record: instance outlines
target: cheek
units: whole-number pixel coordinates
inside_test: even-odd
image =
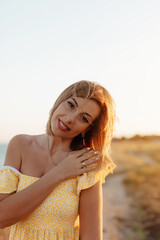
[[[62,103],[62,105],[61,103],[57,109],[59,113],[60,111],[62,113],[66,111],[67,109],[66,103]]]
[[[54,111],[53,116],[55,117],[59,114],[61,114],[65,112],[65,107],[64,109],[63,105],[59,105],[57,109]]]
[[[86,130],[87,128],[88,127],[84,127],[84,125],[76,123],[75,128],[75,130],[78,134]]]

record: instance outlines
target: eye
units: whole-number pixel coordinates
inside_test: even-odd
[[[73,109],[74,105],[71,101],[67,101],[67,103],[71,109],[72,107]]]
[[[82,116],[82,120],[85,122],[89,123],[88,119],[84,116]]]

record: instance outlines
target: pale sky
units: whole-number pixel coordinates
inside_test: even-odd
[[[0,123],[0,143],[7,143],[15,135],[23,133],[28,134],[41,134],[45,132],[45,126],[49,115],[49,111],[59,94],[69,85],[74,82],[81,80],[85,80],[96,81],[105,87],[114,99],[119,120],[115,125],[114,137],[126,136],[128,137],[137,134],[160,134],[160,113],[159,109],[160,97],[160,26],[160,0],[137,0],[131,1],[119,0],[83,0],[79,1],[63,0],[57,1],[46,0],[10,1],[0,1]]]

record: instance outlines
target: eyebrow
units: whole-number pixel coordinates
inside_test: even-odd
[[[92,120],[92,116],[86,112],[82,112],[91,118]],[[77,101],[73,98],[71,98],[75,103],[77,106],[78,108],[78,104]]]

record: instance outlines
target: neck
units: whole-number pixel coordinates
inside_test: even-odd
[[[52,153],[56,151],[62,151],[67,152],[71,151],[70,146],[72,140],[70,139],[65,139],[59,138],[61,137],[47,135],[48,140],[49,142],[49,144],[50,150],[52,146]]]

